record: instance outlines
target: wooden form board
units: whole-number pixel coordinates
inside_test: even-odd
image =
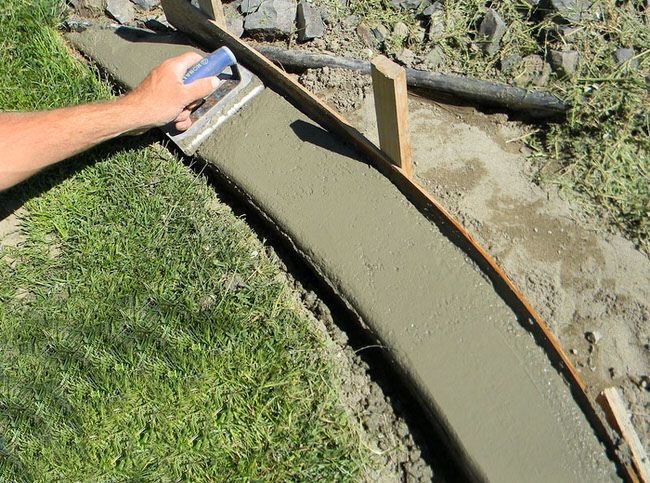
[[[603,422],[596,411],[592,401],[586,394],[584,382],[546,324],[503,271],[490,256],[444,206],[413,179],[407,176],[401,168],[394,165],[391,159],[339,114],[328,106],[261,54],[236,37],[232,35],[185,0],[162,0],[162,5],[169,22],[178,29],[208,48],[215,49],[224,45],[228,46],[243,65],[258,76],[270,87],[282,95],[301,111],[324,128],[335,134],[365,155],[375,168],[390,180],[406,197],[410,202],[424,213],[436,215],[443,219],[445,224],[454,230],[453,242],[472,251],[468,256],[481,267],[492,272],[497,278],[488,273],[497,291],[502,287],[514,297],[518,305],[525,313],[534,334],[552,357],[557,358],[556,366],[567,378],[573,389],[576,399],[599,434],[613,451],[614,443],[609,439]],[[634,481],[632,470],[619,459],[619,466],[630,481]]]
[[[624,402],[618,390],[614,387],[604,389],[599,398],[600,403],[606,413],[611,426],[618,432],[629,447],[633,463],[640,480],[645,483],[650,483],[650,462],[647,454],[632,424]]]
[[[371,64],[371,72],[380,147],[408,177],[412,177],[412,162],[411,147],[408,129],[408,108],[406,74],[405,69],[381,55],[374,58]]]

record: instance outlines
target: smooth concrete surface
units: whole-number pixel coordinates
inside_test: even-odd
[[[475,475],[493,481],[609,481],[616,478],[615,469],[564,382],[541,350],[485,278],[441,232],[408,202],[394,186],[356,154],[295,109],[292,105],[268,88],[207,139],[197,153],[237,187],[259,208],[371,329],[387,347],[449,437]],[[157,62],[187,50],[185,46],[168,44],[162,39],[134,38],[132,34],[100,30],[68,35],[73,44],[103,66],[115,79],[133,88]]]

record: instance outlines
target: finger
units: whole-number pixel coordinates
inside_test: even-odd
[[[175,127],[177,131],[185,131],[190,128],[192,124],[192,120],[188,118],[189,119],[179,122],[175,122]]]
[[[176,118],[175,118],[173,122],[181,122],[185,121],[190,118],[191,112],[191,111],[186,109],[182,111],[181,112]]]
[[[175,70],[183,75],[194,65],[202,60],[203,56],[195,52],[188,52],[178,56],[169,60],[173,63]]]
[[[187,105],[186,108],[187,109],[191,111],[195,109],[197,107],[202,103],[202,99],[197,99],[199,100],[196,100]]]
[[[218,87],[221,82],[218,77],[208,77],[206,78],[200,79],[190,83],[185,86],[186,98],[186,105],[208,96],[210,94]]]

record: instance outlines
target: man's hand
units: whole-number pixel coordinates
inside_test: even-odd
[[[189,52],[180,56],[169,59],[153,69],[141,84],[124,98],[124,102],[136,107],[140,111],[145,128],[161,126],[173,121],[177,130],[182,131],[187,130],[191,125],[190,114],[197,101],[207,96],[217,88],[220,82],[217,77],[210,77],[198,80],[186,85],[182,81],[183,76],[193,65],[200,61],[203,57],[197,53]]]
[[[188,69],[203,58],[199,54],[188,53],[166,61],[151,71],[147,78],[131,93],[117,100],[41,112],[23,113],[0,113],[0,191],[10,187],[44,168],[110,139],[128,132],[142,131],[154,127],[161,126],[173,121],[178,130],[186,130],[191,126],[190,113],[195,103],[215,90],[219,83],[218,77],[206,78],[184,85],[182,79]]]

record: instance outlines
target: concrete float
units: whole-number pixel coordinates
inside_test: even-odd
[[[615,467],[563,377],[482,272],[429,219],[404,198],[401,192],[356,152],[325,131],[269,87],[211,135],[196,153],[253,205],[357,315],[389,349],[393,360],[472,479],[498,481],[610,481],[618,479]],[[93,29],[67,35],[72,44],[104,68],[117,81],[129,88],[135,87],[153,67],[165,59],[195,49],[178,37],[123,29]]]

